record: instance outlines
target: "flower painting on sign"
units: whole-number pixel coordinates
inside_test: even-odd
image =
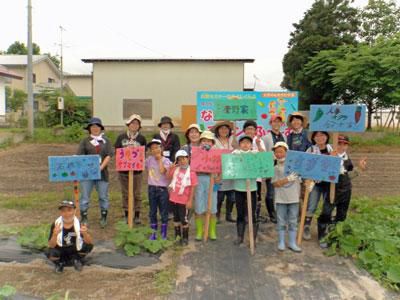
[[[73,156],[48,156],[49,172],[49,181],[54,182],[79,181],[82,180],[97,180],[101,178],[100,169],[100,155],[75,155]]]

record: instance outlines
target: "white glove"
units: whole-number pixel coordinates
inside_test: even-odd
[[[299,175],[297,173],[293,172],[287,176],[287,180],[290,182],[292,182],[298,180],[299,180]]]
[[[313,189],[315,185],[315,182],[313,181],[312,180],[309,184],[309,191],[311,192]]]

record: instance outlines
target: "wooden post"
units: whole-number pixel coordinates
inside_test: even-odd
[[[300,247],[302,241],[302,237],[304,229],[306,215],[309,197],[309,195],[311,191],[310,186],[312,182],[311,180],[307,179],[305,181],[305,191],[304,200],[303,202],[301,214],[299,228],[297,238],[297,243]]]
[[[129,228],[132,228],[133,226],[133,218],[134,200],[133,193],[134,185],[133,180],[134,182],[134,175],[132,170],[130,170],[128,174],[128,224]]]
[[[250,179],[246,179],[246,185],[247,199],[248,219],[248,225],[249,229],[248,230],[249,234],[250,248],[251,255],[254,255],[255,251],[254,238],[253,227],[252,204],[252,200],[250,188]]]
[[[80,218],[80,211],[79,194],[79,183],[76,179],[74,182],[73,180],[74,197],[76,209],[76,217]]]
[[[330,203],[332,204],[334,203],[335,195],[335,183],[331,183],[330,186]],[[334,132],[333,135],[333,151],[337,151],[338,141],[338,132]]]
[[[203,241],[206,242],[208,239],[209,230],[209,226],[211,214],[212,199],[213,195],[214,181],[214,175],[212,174],[210,174],[210,183],[208,193],[208,195],[207,210],[205,218],[204,229]]]

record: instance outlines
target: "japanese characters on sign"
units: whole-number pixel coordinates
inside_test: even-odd
[[[49,181],[54,182],[74,181],[87,180],[97,180],[101,178],[100,167],[100,155],[75,155],[73,156],[48,156],[49,174]]]
[[[211,173],[222,173],[221,158],[222,154],[230,153],[232,150],[222,149],[215,149],[213,148],[208,151],[200,148],[201,147],[192,147],[192,152],[190,166],[192,170],[196,172]]]
[[[240,100],[236,100],[216,99],[215,101],[214,120],[253,120],[257,119],[256,104],[256,99]]]
[[[139,146],[137,147],[132,147],[116,148],[116,171],[137,171],[144,170],[145,152],[145,146]]]

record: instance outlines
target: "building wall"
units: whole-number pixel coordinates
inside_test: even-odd
[[[181,105],[196,105],[196,92],[203,90],[243,90],[244,64],[240,62],[94,62],[93,67],[93,114],[102,118],[105,125],[112,126],[121,126],[123,122],[123,99],[152,99],[153,103],[152,111],[153,115],[152,120],[144,120],[143,125],[150,126],[156,124],[163,115],[169,115],[179,125],[181,114]]]
[[[64,77],[65,84],[66,82],[72,90],[76,96],[81,97],[91,97],[92,95],[92,77],[90,76],[85,77],[81,76],[66,76],[68,77]]]
[[[6,103],[5,92],[5,88],[6,80],[4,80],[1,76],[0,79],[0,117],[2,120],[5,116],[6,110]]]

